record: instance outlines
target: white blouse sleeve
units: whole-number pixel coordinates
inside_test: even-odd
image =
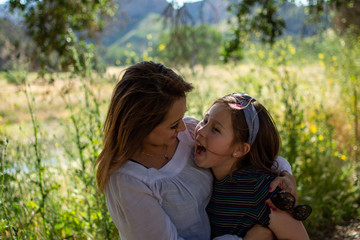
[[[286,171],[291,174],[292,174],[292,171],[291,166],[288,161],[284,158],[280,156],[277,156],[276,161],[276,162],[273,166],[274,168],[278,167],[276,168],[280,171]]]
[[[130,176],[115,173],[110,179],[105,192],[107,204],[112,219],[120,233],[120,238],[123,240],[141,240],[148,239],[171,240],[184,240],[178,234],[176,228],[170,219],[161,207],[158,199],[153,195],[151,190],[142,182],[139,180]]]

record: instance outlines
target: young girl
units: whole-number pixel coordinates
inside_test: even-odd
[[[295,219],[303,220],[312,212],[309,206],[294,208],[295,201],[291,194],[281,193],[279,189],[271,193],[268,191],[270,182],[279,174],[272,167],[279,151],[280,139],[275,125],[268,111],[260,103],[252,103],[256,100],[245,94],[234,93],[216,100],[203,119],[197,126],[195,130],[195,163],[200,167],[211,168],[215,178],[213,193],[207,210],[211,224],[212,238],[230,233],[243,237],[250,228],[256,224],[260,224],[271,229],[278,239],[310,239],[301,221]],[[265,203],[269,197],[279,209],[272,209]],[[286,204],[290,206],[280,206],[282,200]],[[290,211],[278,210],[285,209]]]

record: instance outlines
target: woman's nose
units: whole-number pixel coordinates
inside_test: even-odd
[[[177,129],[177,132],[181,132],[185,130],[186,130],[186,126],[183,119],[182,118],[179,122],[179,125]]]

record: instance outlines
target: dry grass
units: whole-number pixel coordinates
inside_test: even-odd
[[[190,105],[188,114],[199,118],[215,98],[234,91],[247,92],[254,95],[272,111],[276,111],[281,117],[281,109],[277,108],[280,101],[279,89],[280,83],[284,78],[285,70],[280,67],[274,72],[257,65],[230,64],[226,65],[207,66],[205,69],[199,66],[193,70],[187,69],[176,69],[186,80],[194,85],[195,89],[189,96],[188,103]],[[333,125],[338,135],[339,142],[345,142],[349,137],[349,124],[346,111],[339,103],[341,86],[335,81],[326,77],[324,70],[319,66],[310,65],[302,68],[292,67],[286,68],[290,77],[298,83],[298,93],[304,100],[303,104],[307,108],[309,118],[316,114],[312,109],[320,107],[334,116],[328,122]],[[65,74],[58,74],[56,79],[50,84],[38,78],[33,74],[30,80],[30,89],[35,101],[37,119],[44,124],[53,124],[59,119],[63,119],[69,116],[69,112],[62,97],[65,93],[66,99],[76,105],[84,100],[83,84],[79,79],[71,77]],[[0,79],[0,84],[2,91],[0,98],[0,130],[6,128],[12,132],[19,126],[25,127],[31,120],[24,91],[25,85],[18,86],[7,83],[5,79]],[[98,101],[103,103],[102,111],[106,111],[107,103],[110,99],[114,85],[119,78],[124,67],[109,67],[105,75],[101,77],[95,77],[91,89],[97,97]],[[202,104],[202,110],[195,112],[191,109],[192,101],[195,101],[197,105]],[[260,97],[256,91],[255,85],[261,85],[265,87]],[[273,84],[276,90],[267,89]]]

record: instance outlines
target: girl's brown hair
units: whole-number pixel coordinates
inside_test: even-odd
[[[254,142],[250,147],[250,151],[239,159],[234,167],[234,170],[245,167],[249,167],[257,169],[264,170],[271,172],[276,172],[272,168],[280,149],[280,137],[273,119],[268,111],[262,104],[256,102],[250,104],[253,104],[256,110],[259,120],[259,129]],[[229,103],[236,103],[236,99],[231,96],[226,96],[215,101],[214,104],[219,103],[224,103],[231,113],[232,123],[234,134],[234,143],[238,143],[241,142],[246,143],[249,137],[249,130],[243,110],[232,109],[229,105]]]
[[[100,191],[103,192],[111,174],[123,165],[140,147],[144,138],[159,124],[164,120],[170,108],[178,98],[185,97],[186,92],[190,92],[193,88],[189,83],[185,82],[183,78],[170,69],[161,64],[150,62],[141,62],[126,69],[122,78],[117,84],[113,92],[110,104],[104,126],[104,144],[103,149],[95,163],[97,184]]]

